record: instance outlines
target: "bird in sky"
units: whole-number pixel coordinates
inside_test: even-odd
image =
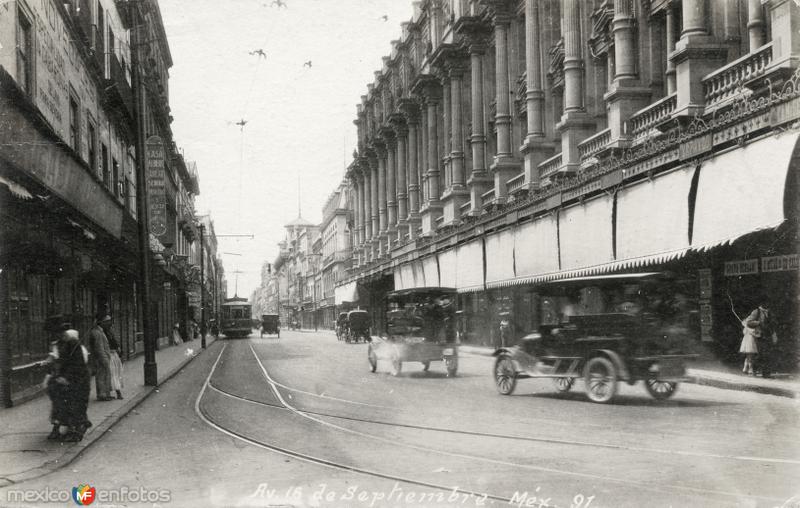
[[[241,127],[239,128],[243,131],[243,127],[249,122],[246,120],[242,119],[240,121],[236,122],[236,125]]]
[[[263,49],[257,49],[253,51],[250,51],[249,54],[252,55],[258,55],[260,59],[261,58],[266,58],[266,54]]]
[[[278,8],[287,8],[287,7],[286,3],[282,0],[273,0],[270,5],[270,7],[275,6]]]
[[[312,66],[312,61],[310,60],[308,61],[306,61],[303,65],[303,67],[306,67],[311,68]]]
[[[384,22],[388,22],[388,15],[384,14],[379,19],[383,20]]]

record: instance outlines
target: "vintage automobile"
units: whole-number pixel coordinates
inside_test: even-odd
[[[342,341],[344,340],[346,335],[347,329],[347,312],[340,312],[337,317],[335,325],[335,329],[337,340]]]
[[[345,325],[344,341],[348,343],[356,343],[360,341],[368,342],[371,340],[370,331],[371,321],[369,313],[365,310],[352,310],[347,313],[347,319]]]
[[[536,288],[539,320],[538,331],[523,337],[519,345],[498,348],[495,353],[494,378],[499,392],[507,396],[514,391],[518,378],[552,377],[557,391],[569,391],[577,378],[583,378],[587,395],[591,401],[602,403],[610,402],[616,394],[618,381],[624,381],[632,385],[641,379],[652,397],[661,401],[673,395],[685,374],[685,362],[699,332],[696,313],[687,296],[690,292],[681,282],[664,272],[652,272],[575,278],[548,283]]]
[[[276,314],[261,314],[261,338],[265,334],[272,335],[276,335],[280,338],[280,327],[279,316]]]
[[[456,291],[450,288],[429,287],[400,290],[387,294],[387,333],[374,338],[368,349],[368,361],[372,372],[376,372],[378,360],[389,360],[391,367],[390,373],[395,376],[400,374],[404,362],[420,362],[423,366],[423,370],[427,371],[432,361],[443,361],[449,377],[455,376],[458,368],[458,347],[456,337],[455,314]]]

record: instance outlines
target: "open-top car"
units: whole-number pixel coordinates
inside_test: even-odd
[[[276,335],[280,338],[279,317],[277,314],[261,314],[261,338],[265,334]]]
[[[391,365],[391,373],[396,376],[400,373],[404,362],[420,362],[427,372],[432,361],[444,361],[449,376],[455,376],[458,368],[458,349],[456,340],[455,313],[456,291],[450,288],[430,287],[400,290],[387,294],[387,334],[374,338],[368,349],[368,360],[372,372],[376,372],[378,360],[388,360]]]
[[[345,324],[346,328],[344,336],[347,343],[355,343],[361,341],[368,342],[371,340],[370,333],[371,321],[369,313],[365,310],[352,310],[347,313],[347,319]]]
[[[641,273],[574,278],[544,284],[536,288],[539,322],[538,331],[523,337],[519,345],[499,348],[495,353],[494,377],[498,391],[505,395],[513,393],[518,379],[536,377],[552,377],[557,391],[569,391],[577,378],[583,378],[587,395],[590,400],[601,403],[610,402],[616,393],[618,381],[624,381],[632,385],[642,379],[647,390],[655,399],[666,399],[673,395],[685,374],[685,361],[697,335],[696,313],[687,296],[691,292],[666,272]]]

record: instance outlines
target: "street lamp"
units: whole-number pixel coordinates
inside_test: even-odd
[[[206,328],[205,305],[205,294],[204,251],[204,237],[205,227],[202,221],[199,225],[200,235],[200,272],[201,294],[201,321],[200,326],[201,342],[201,346],[204,350],[207,346],[206,341]]]

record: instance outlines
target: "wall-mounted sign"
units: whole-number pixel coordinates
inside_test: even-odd
[[[165,167],[165,154],[163,142],[159,136],[150,136],[146,142],[146,167],[149,220],[149,232],[156,237],[163,237],[167,232],[167,213]]]
[[[749,260],[738,260],[724,263],[724,276],[736,276],[752,274],[758,274],[759,259],[751,259]]]
[[[698,280],[700,295],[700,299],[710,299],[712,296],[712,275],[710,269],[698,269]]]
[[[766,257],[761,257],[761,268],[762,272],[771,272],[796,270],[800,269],[800,258],[798,254],[784,255]]]

